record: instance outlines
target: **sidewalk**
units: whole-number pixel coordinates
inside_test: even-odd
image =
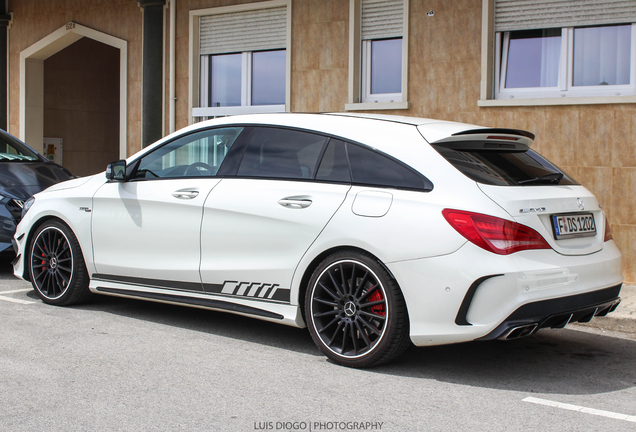
[[[624,318],[632,319],[636,320],[636,285],[623,285],[620,295],[621,299],[622,299],[620,304],[616,310],[608,315],[608,317],[621,319]]]

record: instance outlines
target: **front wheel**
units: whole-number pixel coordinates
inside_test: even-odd
[[[62,306],[80,303],[88,299],[91,293],[88,288],[88,274],[79,244],[75,236],[69,227],[60,221],[52,220],[44,223],[35,233],[29,249],[29,271],[32,284],[38,295],[45,303]]]
[[[305,307],[308,328],[315,343],[324,354],[338,364],[353,367],[368,367],[388,362],[396,358],[410,345],[408,319],[404,299],[397,283],[383,266],[372,256],[355,251],[341,251],[328,256],[314,272],[308,284]]]

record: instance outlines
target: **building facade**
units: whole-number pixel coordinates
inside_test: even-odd
[[[624,255],[623,270],[626,282],[636,281],[636,2],[615,0],[567,0],[541,4],[519,0],[47,0],[7,0],[0,22],[7,30],[7,129],[35,148],[47,152],[44,143],[60,143],[55,157],[78,176],[102,172],[107,162],[129,156],[164,135],[205,118],[251,112],[370,112],[436,118],[493,127],[523,128],[536,134],[535,148],[580,181],[598,197],[611,222],[614,238]]]

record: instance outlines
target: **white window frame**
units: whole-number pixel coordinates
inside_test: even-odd
[[[189,68],[189,124],[202,120],[210,118],[242,114],[289,112],[291,104],[291,25],[292,19],[291,10],[292,0],[270,0],[261,2],[196,10],[191,10],[189,14],[189,57],[190,61]],[[281,7],[286,6],[286,44],[284,48],[286,52],[286,66],[285,103],[278,105],[248,105],[246,101],[251,101],[251,50],[243,52],[241,106],[221,107],[209,107],[203,106],[204,101],[200,100],[202,94],[208,95],[209,73],[202,64],[199,52],[199,21],[203,16]],[[250,82],[243,75],[247,73],[250,77]]]
[[[498,32],[495,36],[496,47],[495,52],[496,63],[495,68],[495,95],[496,99],[570,97],[635,96],[636,92],[635,72],[636,68],[636,24],[632,23],[631,28],[630,84],[624,85],[589,86],[573,86],[574,27],[568,27],[562,28],[558,80],[558,85],[554,87],[510,88],[505,88],[505,78],[507,70],[507,60],[510,32]]]
[[[402,93],[382,94],[370,94],[370,49],[372,40],[362,41],[360,34],[360,0],[350,0],[349,43],[349,61],[348,94],[347,102],[344,107],[345,111],[373,110],[409,109],[408,94],[408,32],[409,0],[404,0],[403,7],[402,61]]]
[[[496,93],[499,88],[499,77],[500,65],[496,60],[497,42],[496,34],[494,30],[494,0],[482,0],[482,22],[481,45],[481,70],[480,97],[476,104],[480,107],[536,106],[579,105],[636,103],[636,95],[617,94],[606,96],[587,96],[580,94],[576,97],[572,94],[564,96],[557,96],[543,97],[539,92],[526,98],[511,98],[495,99]],[[632,50],[635,46],[634,37],[634,31],[632,31]],[[631,73],[633,77],[636,67],[632,66]],[[636,77],[632,78],[630,83],[636,83]]]
[[[362,41],[361,78],[361,99],[362,103],[383,103],[402,102],[403,93],[371,93],[371,66],[372,54],[371,56],[372,43],[381,39],[377,39],[373,40],[366,40]],[[401,81],[401,87],[403,88],[405,82]],[[404,39],[402,38],[402,44],[404,44]],[[391,38],[395,40],[399,38]]]
[[[254,51],[246,51],[241,53],[241,105],[230,107],[211,107],[221,111],[230,108],[250,109],[249,107],[264,107],[264,111],[259,112],[285,112],[286,104],[266,105],[252,105],[252,82],[253,74],[252,63]],[[201,108],[210,108],[209,94],[210,82],[209,58],[214,55],[206,55],[206,61],[200,61],[200,103],[201,107],[195,108],[199,113]],[[267,50],[262,52],[281,51],[283,50]],[[285,50],[287,56],[287,51]]]

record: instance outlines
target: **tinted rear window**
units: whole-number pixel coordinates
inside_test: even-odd
[[[347,144],[347,148],[353,182],[359,184],[418,190],[431,190],[432,186],[429,181],[422,176],[411,169],[385,156],[368,149],[352,144]]]
[[[481,149],[474,150],[467,147],[466,143],[458,143],[459,149],[450,148],[446,145],[432,145],[445,159],[466,176],[479,183],[491,185],[512,186],[565,185],[575,185],[580,184],[566,173],[531,149],[523,151],[483,150],[483,143],[480,144]]]

